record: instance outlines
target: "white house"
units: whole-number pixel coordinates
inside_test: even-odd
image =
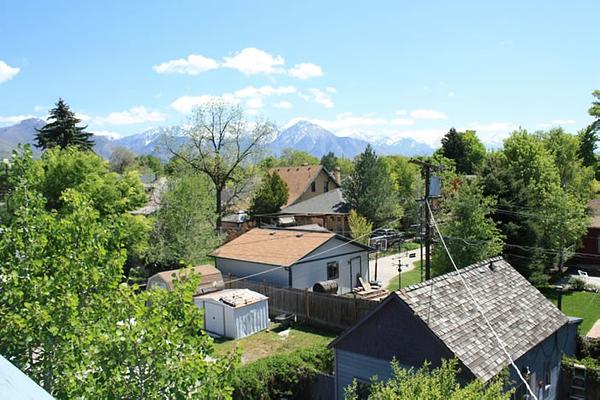
[[[208,332],[219,336],[236,339],[242,338],[263,330],[267,328],[269,323],[268,314],[268,298],[263,295],[247,289],[227,289],[210,293],[194,297],[194,301],[196,305],[204,310],[204,329]]]
[[[312,290],[314,283],[331,280],[337,281],[338,294],[348,293],[360,285],[357,278],[362,277],[365,281],[369,281],[368,247],[332,232],[296,229],[269,229],[255,228],[227,243],[211,254],[215,257],[215,265],[225,276],[230,275],[267,283],[277,286]]]

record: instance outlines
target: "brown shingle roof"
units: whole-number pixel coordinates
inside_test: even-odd
[[[597,198],[592,200],[588,203],[588,207],[592,218],[592,221],[589,227],[592,228],[600,228],[600,198]]]
[[[459,270],[469,286],[490,323],[503,342],[512,358],[516,360],[559,329],[568,322],[567,317],[560,311],[509,264],[500,257],[496,257]],[[509,362],[472,300],[456,272],[452,272],[422,283],[404,288],[396,293],[415,313],[447,346],[475,376],[486,382],[502,370]]]
[[[332,232],[299,231],[289,230],[276,230],[270,229],[254,228],[217,249],[211,255],[217,257],[247,261],[280,266],[289,266],[295,263],[332,238],[336,235]]]
[[[201,280],[195,294],[207,293],[205,292],[224,288],[224,284],[221,272],[212,265],[199,265],[192,268],[194,272],[201,275]],[[176,277],[181,277],[183,273],[188,270],[185,268],[177,269],[159,272],[148,279],[149,282],[153,281],[157,277],[158,277],[165,282],[169,290],[173,290],[173,282]]]
[[[294,203],[308,188],[309,186],[314,180],[322,169],[322,166],[318,165],[310,165],[312,166],[282,167],[274,168],[269,171],[272,173],[277,172],[286,183],[288,187],[289,195],[287,203],[283,207],[287,206]]]

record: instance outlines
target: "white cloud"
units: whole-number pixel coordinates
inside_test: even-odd
[[[558,120],[554,120],[549,123],[543,123],[537,124],[538,129],[539,128],[549,128],[562,126],[569,125],[573,125],[577,122],[576,121],[571,119],[556,119]]]
[[[280,56],[274,56],[262,50],[255,48],[246,48],[236,53],[231,57],[224,57],[223,67],[236,69],[247,75],[251,75],[261,73],[271,74],[272,73],[280,73],[284,71],[279,67],[284,66],[285,60]]]
[[[288,70],[288,74],[293,77],[300,79],[306,79],[314,77],[319,77],[323,75],[322,70],[320,66],[312,63],[301,63],[296,65]]]
[[[434,120],[447,119],[448,117],[445,113],[438,111],[427,109],[416,109],[418,110],[411,111],[410,114],[411,117],[417,119],[423,119]]]
[[[35,116],[31,115],[16,115],[14,116],[0,116],[0,123],[5,124],[15,124],[20,122],[23,120],[32,118],[36,118]]]
[[[451,91],[448,93],[448,97],[453,97],[455,96],[455,92]]]
[[[117,112],[113,112],[104,117],[99,117],[95,118],[95,122],[99,124],[121,125],[134,124],[149,122],[163,122],[166,118],[165,114],[157,111],[152,111],[143,106],[135,106],[128,110]]]
[[[411,119],[405,118],[395,118],[390,120],[390,124],[392,125],[396,125],[405,126],[413,125],[415,121]]]
[[[37,105],[33,107],[34,111],[38,113],[42,112],[46,112],[48,109],[48,107]]]
[[[268,85],[259,87],[249,86],[238,90],[232,93],[226,93],[220,96],[207,95],[195,96],[183,96],[175,100],[171,105],[173,108],[182,113],[190,113],[195,107],[205,105],[216,100],[224,101],[228,103],[236,104],[241,102],[242,100],[246,100],[245,107],[250,110],[256,110],[264,106],[264,98],[272,96],[279,96],[293,94],[297,92],[297,88],[293,86],[279,86],[275,87]]]
[[[0,60],[0,83],[2,83],[10,80],[16,76],[20,71],[20,68],[16,67],[12,67],[4,62],[5,61]]]
[[[92,133],[97,136],[102,136],[107,137],[112,140],[117,139],[121,137],[121,134],[120,134],[116,132],[104,130],[95,130],[91,129]]]
[[[315,88],[311,88],[307,91],[312,95],[307,97],[315,102],[322,105],[326,108],[333,108],[334,104],[331,98],[329,93],[320,89]],[[303,97],[305,100],[307,98]]]
[[[92,120],[92,117],[90,115],[80,112],[76,112],[75,115],[76,118],[82,121],[88,121]]]
[[[407,111],[405,110],[397,110],[395,113],[395,114],[400,115],[407,115]]]
[[[289,109],[292,107],[292,103],[284,100],[273,104],[274,107],[276,108]]]
[[[176,59],[161,63],[152,67],[154,71],[160,74],[171,74],[175,73],[180,74],[196,75],[206,71],[218,68],[219,64],[214,59],[195,54],[191,54],[186,58]]]

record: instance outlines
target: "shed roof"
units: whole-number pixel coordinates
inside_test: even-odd
[[[334,184],[338,187],[339,185],[331,175],[320,165],[311,165],[307,166],[302,166],[278,167],[270,170],[270,173],[277,172],[281,178],[285,181],[288,187],[288,200],[284,207],[292,204],[305,192],[321,171],[324,171]]]
[[[222,303],[231,308],[237,308],[256,303],[269,298],[266,296],[248,289],[226,289],[198,296],[194,298],[206,300],[213,300]]]
[[[222,287],[223,283],[222,273],[212,265],[204,264],[206,265],[199,265],[192,268],[193,272],[200,274],[202,277],[196,293],[201,293],[203,288],[215,286],[216,287]],[[150,277],[149,281],[157,276],[167,284],[168,289],[173,289],[173,282],[176,277],[179,278],[187,271],[186,267],[181,269],[177,269],[160,272]]]
[[[349,213],[350,209],[347,203],[345,202],[342,191],[339,187],[301,202],[286,207],[281,210],[280,214],[345,214]]]
[[[487,381],[498,374],[502,369],[509,365],[509,361],[471,299],[457,272],[452,272],[421,283],[404,288],[392,294],[385,300],[399,299],[408,305],[413,311],[477,378]],[[511,357],[516,360],[568,323],[568,318],[500,256],[463,268],[460,272],[492,326],[504,344]],[[332,342],[333,346],[346,334]],[[374,312],[384,309],[379,307]]]
[[[211,255],[217,257],[274,265],[289,266],[295,263],[337,235],[332,232],[324,232],[283,229],[272,229],[254,228],[215,250]]]

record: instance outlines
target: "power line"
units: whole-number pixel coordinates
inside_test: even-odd
[[[432,215],[431,208],[428,203],[426,203],[430,213],[434,227],[438,234],[446,252],[463,285],[466,289],[473,302],[489,328],[498,342],[501,349],[509,359],[510,363],[534,400],[537,400],[537,397],[532,390],[525,378],[523,377],[521,372],[508,352],[503,342],[490,323],[460,271],[456,265],[450,252],[440,231],[434,216]]]

